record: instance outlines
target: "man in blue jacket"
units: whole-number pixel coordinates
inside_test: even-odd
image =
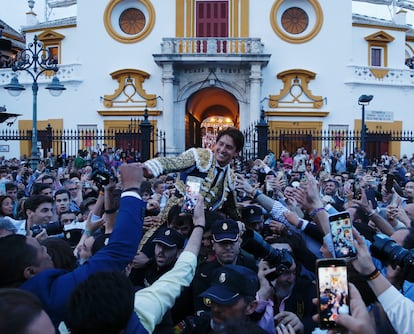
[[[143,176],[142,165],[138,163],[122,165],[120,169],[123,189],[116,225],[107,245],[98,252],[84,265],[71,272],[54,268],[50,257],[47,253],[45,247],[40,245],[35,238],[18,235],[11,235],[0,239],[0,287],[18,287],[31,292],[39,298],[55,326],[57,327],[64,317],[65,306],[72,292],[78,284],[84,281],[93,273],[105,271],[121,271],[131,262],[137,250],[142,234],[143,215],[146,205],[140,198],[138,192]]]

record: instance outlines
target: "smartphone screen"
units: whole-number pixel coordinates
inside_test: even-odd
[[[321,259],[317,261],[317,287],[318,291],[317,295],[318,299],[318,311],[320,319],[320,328],[323,329],[335,328],[340,327],[335,320],[339,314],[350,314],[349,303],[348,277],[346,261],[342,259]]]
[[[194,213],[194,209],[197,203],[197,195],[199,194],[201,186],[201,179],[196,177],[188,176],[186,180],[185,192],[184,201],[183,203],[182,212],[189,214],[193,214]]]
[[[352,258],[356,257],[357,252],[355,247],[353,243],[352,225],[349,212],[346,211],[338,213],[329,216],[329,220],[331,233],[335,252],[335,258]]]

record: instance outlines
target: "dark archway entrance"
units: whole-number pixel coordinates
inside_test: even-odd
[[[210,122],[213,117],[217,117],[218,120],[228,119],[229,123],[238,128],[239,126],[239,105],[237,100],[231,93],[219,88],[214,87],[212,88],[205,88],[191,95],[187,102],[186,109],[185,126],[186,124],[186,139],[185,141],[186,149],[193,147],[202,147],[202,138],[203,134],[201,130],[201,123],[209,117]]]

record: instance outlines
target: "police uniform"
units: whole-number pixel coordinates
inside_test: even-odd
[[[223,305],[233,305],[239,301],[239,299],[247,297],[254,297],[259,289],[259,284],[256,272],[243,266],[233,264],[220,266],[210,274],[211,280],[207,288],[201,293],[201,297],[213,301],[218,304]],[[186,333],[196,334],[214,333],[214,324],[208,311],[204,312],[194,317],[189,317],[175,328],[175,333]],[[241,325],[249,323],[249,327],[257,327],[257,325],[251,322],[247,315],[245,319],[238,319],[236,325]],[[224,319],[231,323],[232,319]],[[224,332],[222,329],[220,332]]]
[[[205,298],[200,297],[200,294],[210,286],[212,278],[212,273],[219,268],[224,266],[216,259],[210,262],[206,262],[199,265],[192,283],[192,287],[194,302],[194,308],[197,314],[205,311],[209,311],[209,300]],[[220,220],[213,223],[211,228],[213,240],[216,242],[228,241],[235,242],[239,242],[239,227],[236,221],[229,219]],[[256,273],[258,269],[255,258],[250,254],[240,249],[240,252],[236,260],[236,264],[250,269]]]

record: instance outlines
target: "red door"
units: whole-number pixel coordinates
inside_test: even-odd
[[[196,7],[196,37],[228,37],[228,1],[198,1]],[[197,48],[197,52],[207,53],[207,43],[205,40],[202,44],[198,42]],[[217,53],[226,53],[226,42],[217,42]]]

